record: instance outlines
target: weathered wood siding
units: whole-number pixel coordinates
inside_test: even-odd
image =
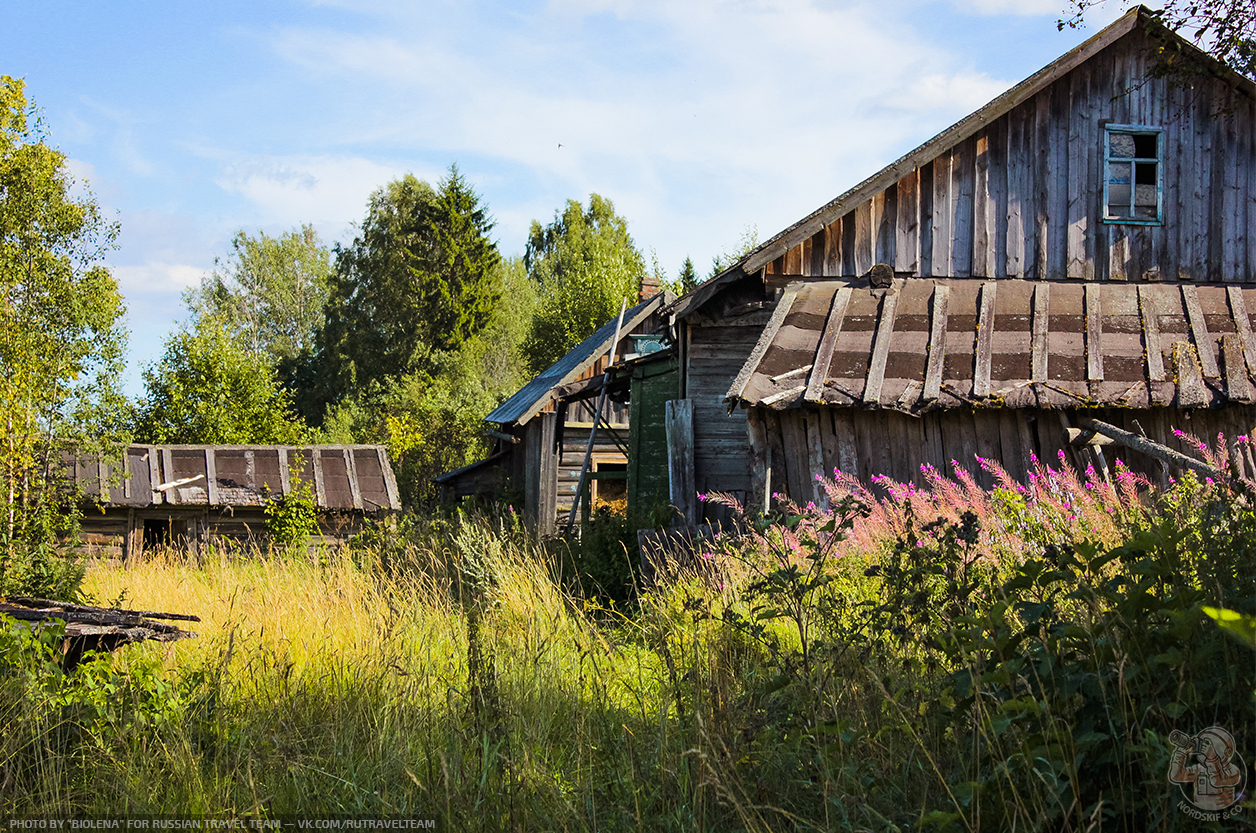
[[[823,499],[824,494],[814,475],[833,476],[835,469],[857,477],[864,485],[872,485],[874,477],[885,475],[898,482],[925,485],[921,465],[932,466],[945,475],[953,474],[952,460],[968,470],[985,489],[994,486],[993,476],[980,468],[977,457],[997,461],[1016,481],[1025,482],[1034,457],[1055,468],[1062,450],[1071,465],[1082,472],[1095,461],[1091,451],[1065,447],[1064,421],[1071,417],[1064,411],[993,409],[935,411],[918,418],[886,410],[810,407],[778,412],[762,408],[750,409],[749,427],[754,453],[753,506],[763,508],[765,494],[781,493],[802,504]],[[1199,451],[1173,433],[1175,428],[1214,444],[1220,432],[1229,440],[1256,431],[1256,407],[1236,406],[1218,409],[1177,411],[1165,408],[1088,410],[1084,413],[1196,457]],[[1115,467],[1117,459],[1159,483],[1160,463],[1121,446],[1109,445],[1103,448],[1108,466]],[[1256,476],[1250,454],[1242,462],[1247,477]]]
[[[1137,29],[971,136],[912,171],[769,264],[767,273],[814,276],[864,275],[877,261],[892,265],[898,273],[938,277],[1017,277],[1029,279],[1256,281],[1256,104],[1250,96],[1211,76],[1199,75],[1188,85],[1149,75],[1148,38]],[[1103,222],[1104,123],[1163,127],[1164,223],[1158,227]]]
[[[684,372],[685,390],[682,397],[693,400],[694,454],[696,489],[702,493],[713,491],[732,493],[743,500],[750,484],[746,412],[738,408],[730,414],[725,399],[731,380],[735,378],[754,348],[762,327],[727,324],[688,327]]]

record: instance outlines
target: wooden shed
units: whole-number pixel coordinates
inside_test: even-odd
[[[1065,427],[1095,417],[1174,447],[1173,427],[1203,436],[1249,434],[1256,425],[1252,395],[1256,266],[1256,84],[1208,59],[1140,7],[998,98],[759,246],[728,270],[668,307],[679,353],[678,397],[691,401],[696,489],[727,491],[759,507],[772,490],[806,501],[815,495],[814,475],[834,469],[914,480],[921,464],[946,465],[952,458],[973,468],[979,454],[1022,476],[1032,454],[1051,461],[1063,447],[1081,467],[1099,459],[1093,450],[1069,448]],[[1177,49],[1199,72],[1174,79],[1151,71],[1156,48]],[[1155,471],[1158,465],[1123,450],[1130,466]]]
[[[96,458],[65,458],[66,472],[88,500],[81,524],[82,541],[94,552],[120,558],[132,557],[152,546],[187,547],[193,554],[209,543],[264,543],[267,536],[264,509],[268,499],[285,496],[304,486],[310,490],[319,509],[319,533],[311,545],[341,543],[361,530],[366,518],[401,509],[396,482],[384,447],[367,445],[290,447],[270,446],[132,445],[126,449],[123,462],[111,464]]]
[[[659,310],[676,296],[663,291],[626,310],[622,322],[613,318],[483,418],[496,445],[486,459],[436,478],[444,503],[475,495],[511,498],[541,534],[549,534],[570,514],[593,424],[595,407],[587,392],[601,381],[612,358],[633,357],[658,348]],[[594,496],[617,500],[625,497],[628,460],[629,409],[626,394],[610,400],[604,410],[591,455],[591,469],[598,477],[594,482]]]

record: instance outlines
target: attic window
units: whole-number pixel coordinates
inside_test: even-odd
[[[1112,223],[1157,224],[1163,222],[1162,176],[1163,129],[1153,127],[1122,125],[1108,125],[1105,129],[1105,170],[1104,191],[1105,221]]]

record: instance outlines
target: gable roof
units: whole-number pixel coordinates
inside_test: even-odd
[[[969,138],[1019,105],[1027,101],[1134,30],[1140,28],[1158,37],[1171,38],[1186,52],[1197,58],[1235,87],[1256,100],[1256,82],[1220,64],[1160,23],[1155,13],[1143,6],[1137,6],[1100,32],[961,120],[755,248],[724,272],[696,288],[673,304],[669,312],[679,317],[695,310],[730,283],[757,272],[850,211],[896,183],[904,176]]]
[[[483,421],[505,425],[526,423],[556,397],[556,388],[574,381],[599,359],[610,351],[618,320],[618,315],[604,324],[578,345],[544,371],[539,374],[485,417]],[[664,291],[628,309],[624,314],[620,335],[622,339],[662,306],[675,300],[673,293]]]
[[[1256,402],[1256,338],[1250,313],[1256,310],[1256,286],[915,278],[895,281],[892,290],[871,290],[865,278],[790,283],[727,398],[744,405],[782,409],[810,404],[919,412],[942,408],[973,407],[1054,408],[1097,407],[1144,408],[1159,406],[1194,408]]]

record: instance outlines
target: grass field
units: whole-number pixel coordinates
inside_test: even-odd
[[[199,564],[172,556],[89,567],[84,589],[97,602],[199,614],[198,639],[136,646],[63,675],[38,641],[7,632],[0,640],[0,815],[75,817],[169,815],[429,818],[442,830],[1194,830],[1199,823],[1174,809],[1181,796],[1166,783],[1171,731],[1221,723],[1251,749],[1253,654],[1201,612],[1208,604],[1253,613],[1254,515],[1245,496],[1215,485],[1161,496],[1062,477],[1037,493],[978,494],[957,480],[924,493],[874,500],[868,513],[840,500],[850,487],[835,483],[833,505],[707,548],[626,605],[611,605],[571,584],[570,551],[541,546],[500,518],[413,523],[354,549],[318,555],[213,552]]]

